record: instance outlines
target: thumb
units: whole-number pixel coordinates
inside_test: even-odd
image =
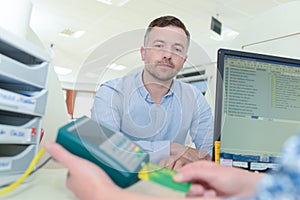
[[[48,141],[47,140],[44,144],[44,147],[49,154],[50,154],[52,158],[63,165],[64,167],[69,168],[74,164],[71,163],[75,163],[77,162],[79,158],[76,156],[72,154],[65,149],[59,144],[54,142]]]

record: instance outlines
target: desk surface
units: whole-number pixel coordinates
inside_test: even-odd
[[[51,200],[55,199],[60,200],[73,200],[78,199],[66,188],[65,183],[67,170],[63,168],[56,168],[54,169],[41,169],[33,176],[32,180],[22,184],[9,193],[0,197],[1,200]],[[144,181],[140,181],[132,186],[126,189],[133,192],[147,194],[147,195],[164,196],[175,196],[177,197],[185,195],[183,193],[177,192],[153,183]]]

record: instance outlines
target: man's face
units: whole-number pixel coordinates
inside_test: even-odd
[[[187,57],[186,55],[188,43],[187,37],[183,29],[173,26],[169,26],[165,27],[154,27],[150,32],[148,38],[146,42],[145,47],[141,47],[141,53],[142,59],[145,64],[145,73],[160,81],[168,81],[174,78],[179,71],[182,67]]]

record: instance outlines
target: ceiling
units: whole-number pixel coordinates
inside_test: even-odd
[[[126,73],[142,66],[138,53],[138,49],[142,43],[142,39],[145,28],[151,20],[159,16],[166,15],[175,15],[184,22],[191,33],[191,38],[195,45],[201,48],[206,54],[205,62],[196,64],[202,64],[206,62],[215,61],[215,52],[219,47],[226,46],[233,40],[236,35],[227,35],[224,32],[222,36],[216,39],[211,39],[216,36],[210,30],[211,17],[214,16],[221,22],[225,31],[229,29],[239,33],[246,26],[248,21],[252,19],[256,16],[280,4],[291,2],[291,0],[190,0],[183,1],[179,0],[129,0],[125,5],[121,6],[108,5],[94,0],[33,0],[33,6],[30,26],[47,49],[53,44],[54,54],[53,65],[73,69],[72,74],[58,76],[64,87],[68,87],[68,83],[78,82],[89,83],[99,82],[99,76],[104,73],[109,74],[106,79]],[[67,28],[87,31],[84,35],[78,39],[64,37],[58,34]],[[122,64],[128,66],[127,71],[122,71],[108,70],[106,66],[113,63]],[[194,57],[200,57],[195,54]]]

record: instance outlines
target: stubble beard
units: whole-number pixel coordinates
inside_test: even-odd
[[[148,64],[145,68],[148,73],[149,74],[156,80],[163,83],[171,81],[177,75],[178,71],[176,71],[174,67],[163,67],[159,66],[162,64],[158,63],[153,63],[155,64]]]

